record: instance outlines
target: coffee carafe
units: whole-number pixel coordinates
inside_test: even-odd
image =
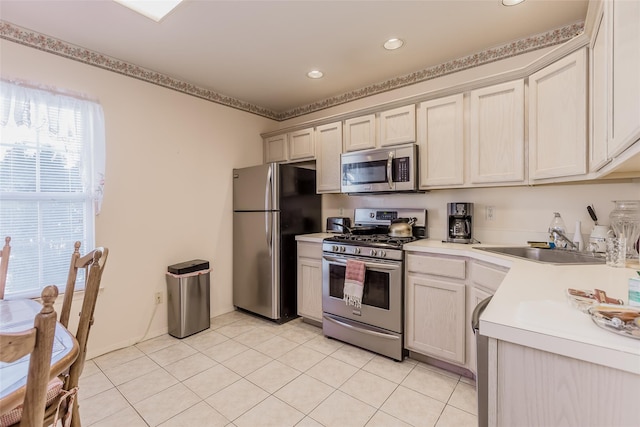
[[[447,242],[460,243],[472,243],[472,227],[473,203],[466,203],[456,202],[454,203],[448,203],[447,211],[448,213],[448,225]]]

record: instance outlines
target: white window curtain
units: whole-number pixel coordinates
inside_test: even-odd
[[[82,241],[81,254],[93,249],[95,243],[94,216],[99,214],[103,195],[105,158],[105,137],[103,111],[98,103],[53,91],[25,86],[19,83],[0,81],[0,237],[10,236],[12,248],[4,298],[38,297],[45,286],[55,284],[63,293],[75,241]],[[84,276],[78,279],[78,289],[84,289]]]

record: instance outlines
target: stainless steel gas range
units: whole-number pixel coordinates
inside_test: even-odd
[[[323,259],[322,263],[323,285],[322,305],[323,309],[323,334],[328,336],[367,349],[400,361],[405,356],[403,335],[404,325],[404,253],[402,248],[404,244],[426,236],[427,214],[425,209],[355,209],[354,228],[343,234],[328,238],[323,241]],[[343,300],[347,260],[362,261],[365,267],[364,284],[361,307],[350,306]],[[392,221],[400,218],[415,218],[411,237],[392,237],[387,234]]]

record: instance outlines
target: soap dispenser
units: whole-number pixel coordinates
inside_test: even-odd
[[[581,231],[581,221],[577,220],[575,226],[575,230],[573,238],[573,242],[576,246],[576,251],[580,251],[584,250],[584,244]]]

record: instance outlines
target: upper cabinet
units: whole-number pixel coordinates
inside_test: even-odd
[[[346,152],[376,148],[375,133],[375,114],[371,114],[364,116],[358,117],[345,120],[344,125],[344,149]]]
[[[558,178],[586,174],[587,137],[586,108],[586,48],[583,48],[529,76],[529,176],[532,181],[553,178]]]
[[[410,105],[382,112],[380,114],[377,122],[378,126],[378,130],[377,134],[380,148],[381,147],[407,143],[411,143],[416,141],[416,124],[415,105]]]
[[[342,129],[342,122],[339,122],[318,126],[315,131],[315,139],[317,147],[316,168],[316,181],[317,193],[340,193],[341,185],[340,157],[342,152],[342,142],[343,138]]]
[[[615,0],[604,2],[597,19],[591,44],[590,69],[590,112],[591,116],[589,157],[590,163],[590,171],[594,172],[613,161],[612,170],[616,167],[617,157],[640,139],[640,24],[640,3],[636,1],[625,1]]]
[[[525,148],[524,127],[524,80],[519,80],[471,91],[470,96],[470,122],[469,177],[471,184],[499,183],[524,183],[525,177],[525,161],[524,152]]]
[[[315,157],[315,149],[314,128],[310,128],[265,138],[264,143],[264,163],[308,160],[313,160]]]
[[[288,151],[287,140],[288,142],[287,134],[278,135],[264,139],[264,159],[265,163],[280,162],[288,160]]]
[[[417,114],[420,175],[420,188],[424,189],[429,187],[462,185],[464,181],[464,141],[463,94],[459,94],[425,102],[419,104]]]

